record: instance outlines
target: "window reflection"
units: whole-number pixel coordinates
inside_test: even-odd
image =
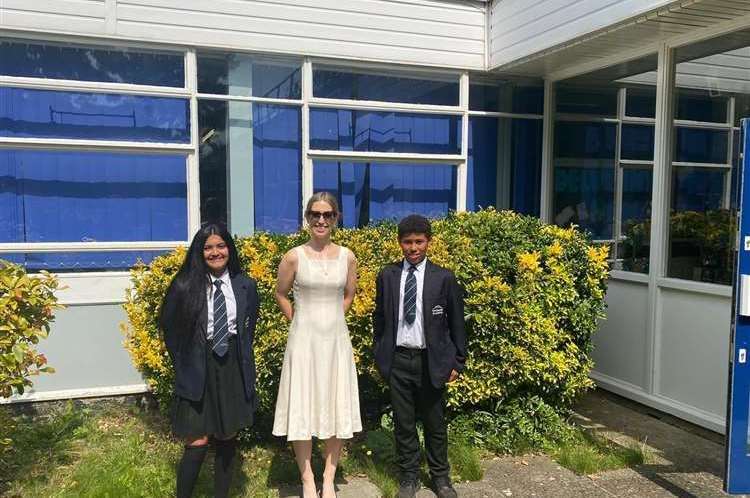
[[[316,161],[313,168],[313,183],[315,191],[328,191],[337,196],[342,212],[342,226],[347,227],[362,227],[374,221],[387,219],[397,220],[408,214],[418,213],[428,217],[441,217],[456,208],[456,167],[451,165],[430,164],[353,163]]]
[[[313,67],[313,93],[314,97],[359,100],[363,100],[419,104],[457,106],[459,102],[459,87],[458,76],[446,74],[443,78],[431,77],[417,73],[411,74],[382,71],[364,71],[356,72],[333,67],[319,66]]]
[[[189,105],[186,99],[141,96],[40,90],[6,87],[0,87],[0,136],[19,137],[123,140],[155,142],[186,143],[190,142],[189,119]]]
[[[299,63],[285,61],[265,60],[244,54],[222,53],[199,53],[197,58],[198,72],[198,89],[200,93],[224,95],[248,96],[283,99],[301,99],[301,67]]]
[[[175,87],[185,87],[183,54],[179,53],[164,53],[108,47],[77,47],[71,45],[4,40],[0,42],[0,75],[26,77],[136,84]]]
[[[379,112],[336,109],[311,109],[310,114],[311,132],[310,145],[311,149],[353,151],[446,154],[460,154],[461,142],[461,116],[423,114],[392,112]]]
[[[301,225],[301,112],[299,107],[254,103],[199,100],[201,215],[202,221],[230,221],[230,209],[253,214],[251,219],[235,220],[235,226],[230,222],[230,230],[241,232],[239,227],[276,232],[290,232],[298,230]],[[232,185],[238,183],[252,185],[251,190],[242,188],[239,192]],[[241,203],[253,203],[249,207]]]
[[[187,233],[187,195],[185,157],[180,155],[158,155],[118,153],[47,151],[0,149],[0,242],[83,242],[106,241],[167,241],[184,240]]]

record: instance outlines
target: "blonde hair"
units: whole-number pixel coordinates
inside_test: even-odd
[[[307,217],[312,210],[312,207],[315,202],[322,201],[328,203],[331,207],[337,220],[340,214],[337,200],[335,196],[330,193],[325,191],[321,191],[313,194],[308,201],[306,206],[305,213]]]

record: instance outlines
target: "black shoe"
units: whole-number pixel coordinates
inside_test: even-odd
[[[438,498],[457,498],[457,493],[451,484],[450,479],[446,477],[438,478],[433,480],[433,487],[434,491]]]
[[[415,498],[418,487],[417,482],[413,480],[404,480],[400,482],[397,498]]]

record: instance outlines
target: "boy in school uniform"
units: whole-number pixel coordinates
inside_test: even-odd
[[[394,417],[397,464],[400,475],[399,498],[413,498],[418,488],[420,453],[416,422],[419,417],[423,422],[427,460],[434,490],[439,498],[453,498],[457,496],[449,477],[449,466],[447,454],[446,397],[446,384],[455,381],[465,366],[466,350],[463,292],[452,272],[429,261],[427,255],[432,234],[430,221],[420,215],[409,215],[398,224],[398,240],[404,255],[404,260],[385,266],[378,275],[376,283],[376,305],[374,315],[374,355],[378,370],[389,386]]]

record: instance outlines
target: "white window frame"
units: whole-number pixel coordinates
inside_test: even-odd
[[[168,251],[187,244],[192,233],[199,224],[199,212],[192,207],[199,203],[198,173],[196,156],[197,130],[195,125],[197,118],[191,74],[195,74],[190,51],[180,47],[118,42],[116,46],[183,55],[184,78],[183,87],[175,87],[44,78],[0,76],[0,87],[12,87],[58,91],[78,91],[90,93],[111,93],[142,96],[182,98],[189,101],[191,115],[190,119],[191,137],[189,143],[166,143],[119,140],[7,137],[0,137],[0,149],[108,152],[139,154],[178,154],[185,156],[187,228],[184,239],[172,241],[58,242],[44,243],[25,242],[21,243],[0,243],[0,258],[5,254],[18,253],[149,251]],[[65,304],[104,303],[118,303],[124,300],[124,283],[129,275],[129,271],[107,271],[85,272],[72,271],[59,273],[59,278],[67,287],[59,291],[60,303]],[[89,40],[81,41],[67,36],[34,34],[17,34],[0,32],[1,39],[47,43],[69,43],[73,46],[91,46],[116,47],[111,41],[103,40]],[[100,291],[95,298],[90,289],[94,286]]]

